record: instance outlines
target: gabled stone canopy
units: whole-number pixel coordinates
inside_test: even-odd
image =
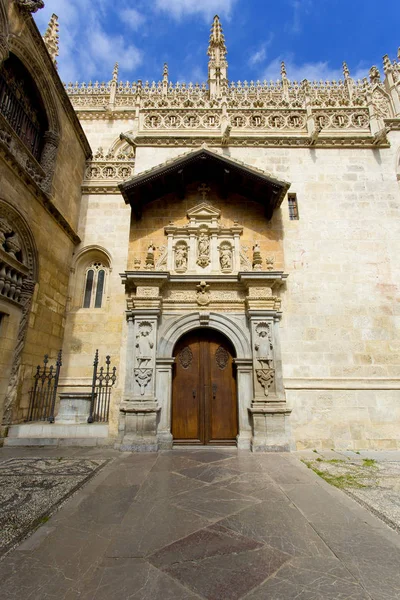
[[[267,220],[271,218],[274,210],[280,206],[287,191],[291,184],[275,178],[263,171],[256,169],[236,160],[205,148],[186,153],[177,158],[135,176],[119,185],[120,190],[126,202],[130,204],[136,217],[140,219],[144,205],[170,193],[176,193],[179,198],[184,198],[186,186],[196,181],[207,183],[213,183],[220,187],[221,197],[227,197],[231,191],[264,205]]]

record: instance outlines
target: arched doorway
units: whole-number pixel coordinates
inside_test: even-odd
[[[238,418],[236,384],[234,361],[235,351],[230,341],[220,332],[208,328],[206,329],[197,329],[186,334],[178,340],[174,350],[175,365],[174,363],[172,398],[172,434],[174,443],[179,444],[208,445],[207,444],[235,445],[238,432]]]

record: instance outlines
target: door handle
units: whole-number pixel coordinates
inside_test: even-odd
[[[217,388],[217,384],[215,383],[212,384],[213,399],[217,398],[216,397]]]
[[[197,390],[193,389],[192,394],[193,398],[196,398],[196,391]]]

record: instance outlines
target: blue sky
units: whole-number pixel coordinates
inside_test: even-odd
[[[370,67],[375,63],[381,70],[382,56],[387,53],[392,58],[396,57],[400,39],[400,0],[264,0],[112,0],[47,0],[45,8],[36,13],[35,18],[42,35],[53,12],[58,15],[60,26],[60,54],[58,61],[60,75],[63,81],[109,81],[115,61],[120,64],[119,78],[123,80],[160,80],[164,61],[168,63],[170,81],[205,81],[207,77],[207,50],[210,27],[214,14],[220,14],[228,50],[229,80],[276,79],[280,77],[280,61],[285,59],[289,80],[342,78],[342,61],[346,61],[354,78],[366,76]]]

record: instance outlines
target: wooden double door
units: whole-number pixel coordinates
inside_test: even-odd
[[[214,444],[235,445],[238,432],[238,420],[236,382],[233,359],[233,347],[227,338],[218,332],[208,329],[199,329],[183,336],[176,345],[174,354],[175,358],[172,397],[172,433],[175,443],[201,445]]]

